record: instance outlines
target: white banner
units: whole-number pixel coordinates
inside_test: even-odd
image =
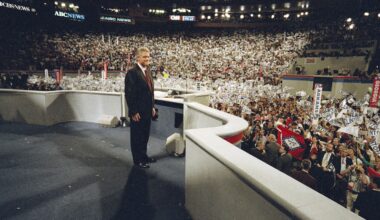
[[[319,118],[320,116],[321,103],[322,93],[322,84],[315,84],[314,93],[313,110],[313,117],[315,120]]]

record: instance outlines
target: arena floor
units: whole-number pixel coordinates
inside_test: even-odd
[[[142,219],[190,219],[184,207],[185,158],[169,157],[165,151],[165,139],[152,135],[149,144],[149,155],[157,158],[158,162],[152,165],[150,169],[142,169],[133,167],[131,154],[129,146],[129,128],[104,128],[96,124],[73,122],[60,124],[53,126],[40,126],[0,122],[0,219],[92,219]]]

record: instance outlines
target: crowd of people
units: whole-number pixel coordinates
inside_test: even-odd
[[[244,113],[238,104],[232,107],[221,103],[217,103],[217,108],[234,114],[240,115],[250,122],[250,126],[245,135],[242,149],[263,161],[293,177],[298,178],[301,171],[306,172],[307,180],[300,178],[306,184],[351,210],[355,211],[355,201],[360,193],[370,191],[373,187],[373,181],[380,177],[379,125],[380,119],[378,109],[368,109],[369,94],[362,100],[356,100],[349,95],[342,99],[330,98],[325,98],[322,105],[322,113],[318,124],[313,124],[311,97],[292,96],[286,97],[273,97],[263,96],[257,100],[249,103],[250,114]],[[278,126],[282,126],[303,137],[305,142],[305,150],[301,158],[295,158],[287,151],[291,150],[285,145],[278,143]],[[348,132],[348,127],[356,128]]]

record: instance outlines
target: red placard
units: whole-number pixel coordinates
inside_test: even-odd
[[[372,94],[370,100],[369,106],[372,107],[377,107],[377,105],[379,98],[380,84],[380,80],[379,78],[375,78],[373,84],[372,90]]]

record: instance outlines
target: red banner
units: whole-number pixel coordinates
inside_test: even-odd
[[[305,141],[302,135],[296,133],[280,125],[277,127],[278,131],[277,143],[287,148],[289,153],[295,158],[299,160],[302,160],[303,153],[305,149]]]
[[[372,90],[372,94],[370,100],[369,106],[372,107],[377,107],[377,105],[379,98],[380,84],[380,80],[379,78],[375,78],[373,84]]]
[[[104,62],[104,79],[107,79],[108,75],[108,62]]]

